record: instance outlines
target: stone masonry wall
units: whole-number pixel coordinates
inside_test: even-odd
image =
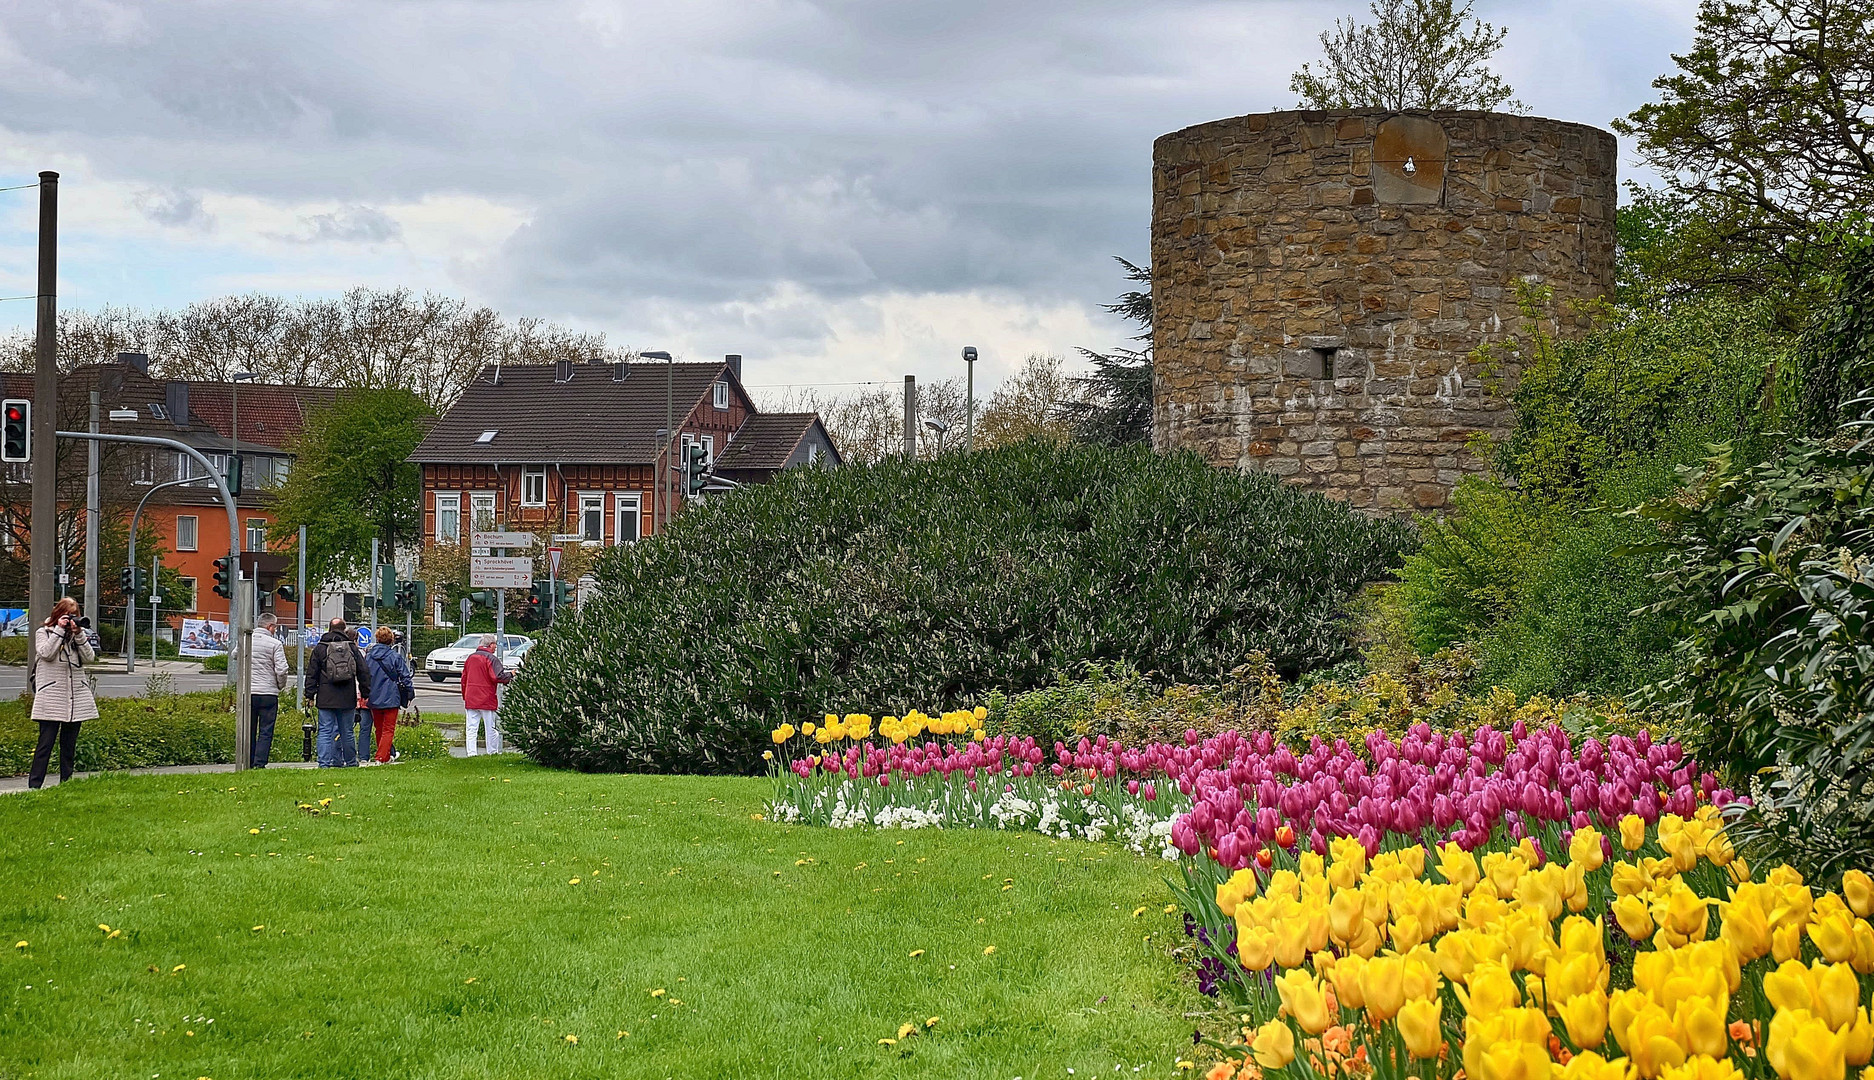
[[[1506,397],[1520,372],[1514,362],[1486,371],[1471,360],[1475,349],[1519,329],[1518,282],[1526,279],[1554,290],[1554,329],[1565,333],[1587,324],[1566,302],[1612,295],[1617,142],[1607,131],[1551,120],[1477,112],[1373,113],[1277,112],[1212,122],[1164,136],[1155,145],[1151,262],[1155,311],[1154,438],[1159,450],[1192,448],[1217,466],[1260,469],[1374,512],[1442,507],[1462,473],[1482,467],[1465,448],[1474,433],[1505,434],[1512,420]]]

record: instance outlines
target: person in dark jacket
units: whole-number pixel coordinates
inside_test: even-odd
[[[414,699],[413,673],[404,655],[395,645],[396,632],[388,627],[380,627],[375,633],[375,642],[365,655],[369,671],[367,702],[371,714],[376,742],[374,761],[379,765],[391,761],[393,739],[400,708]]]
[[[367,661],[348,632],[343,617],[330,620],[328,631],[314,647],[308,657],[305,678],[306,697],[318,710],[318,762],[320,767],[358,766],[359,762],[351,722],[361,696],[359,692],[361,684],[368,685]]]

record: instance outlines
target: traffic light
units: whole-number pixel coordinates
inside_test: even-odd
[[[215,583],[213,590],[216,594],[225,597],[232,597],[232,585],[230,575],[231,558],[226,555],[213,561],[215,569],[214,578]]]
[[[138,568],[125,567],[120,573],[121,590],[129,597],[143,593],[146,589],[148,584],[148,573]]]
[[[397,606],[399,594],[396,570],[393,564],[386,563],[378,566],[379,580],[374,605],[379,608]]]
[[[572,604],[574,595],[574,583],[562,580],[558,580],[555,584],[557,595],[554,601],[555,607]]]
[[[494,608],[497,603],[496,593],[491,590],[482,590],[469,593],[469,599],[473,605],[486,608]]]
[[[686,494],[693,496],[700,495],[704,488],[707,469],[707,450],[701,443],[691,443],[686,447],[685,474]]]
[[[529,587],[526,601],[517,615],[517,620],[523,627],[532,628],[543,625],[543,606],[545,587],[538,582]]]
[[[4,419],[3,430],[0,430],[0,460],[9,463],[21,463],[30,461],[31,437],[30,433],[31,415],[31,402],[23,399],[6,399],[0,406],[0,413]]]
[[[230,456],[228,472],[224,478],[227,487],[231,496],[238,497],[242,491],[242,458],[238,453]]]
[[[399,584],[396,591],[396,608],[403,610],[415,611],[423,607],[426,599],[426,585],[419,581],[406,581]]]
[[[298,594],[296,586],[292,584],[282,584],[276,589],[276,594],[280,600],[290,604],[297,603],[298,598]]]

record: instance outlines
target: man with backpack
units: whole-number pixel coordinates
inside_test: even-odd
[[[360,701],[360,680],[367,677],[366,660],[347,630],[344,618],[330,620],[328,631],[313,648],[308,658],[305,683],[307,698],[313,702],[318,712],[318,763],[320,767],[358,766],[359,759],[351,721]]]

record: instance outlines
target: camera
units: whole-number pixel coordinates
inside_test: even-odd
[[[89,629],[91,626],[91,620],[87,617],[82,616],[77,619],[77,625],[82,628]]]

